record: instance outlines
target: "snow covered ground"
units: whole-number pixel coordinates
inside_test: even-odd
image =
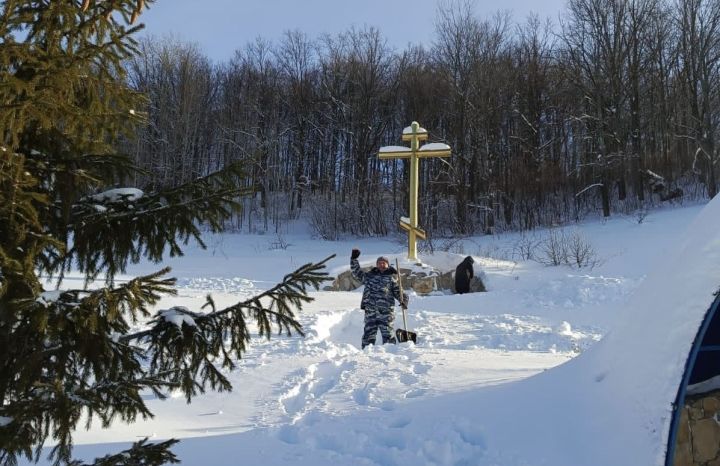
[[[419,343],[359,348],[364,316],[359,308],[361,292],[313,292],[314,301],[299,314],[307,337],[257,339],[229,377],[235,389],[230,393],[207,393],[186,404],[183,396],[146,400],[156,418],[131,425],[116,424],[109,428],[77,431],[75,455],[86,460],[125,448],[131,442],[146,437],[157,440],[173,437],[184,439],[174,449],[185,465],[427,465],[570,466],[604,464],[605,458],[586,456],[599,449],[568,440],[573,434],[572,412],[554,410],[565,398],[577,401],[579,386],[572,386],[569,361],[593,347],[627,317],[627,302],[666,253],[685,239],[685,230],[704,206],[700,205],[652,211],[641,223],[633,215],[569,226],[566,230],[580,233],[594,248],[600,263],[593,268],[552,267],[518,259],[519,234],[469,238],[451,245],[450,251],[419,255],[423,263],[449,271],[467,255],[475,257],[475,272],[481,274],[489,292],[461,295],[411,296],[408,327],[418,333]],[[390,239],[357,239],[335,242],[314,241],[308,234],[220,235],[207,238],[208,250],[189,248],[185,257],[167,260],[181,287],[179,295],[162,301],[158,310],[180,305],[198,310],[209,291],[221,308],[270,287],[297,266],[337,254],[328,264],[333,275],[349,268],[350,249],[361,248],[360,264],[369,265],[381,254],[405,262],[405,245]],[[580,409],[598,419],[585,419],[588,432],[616,418],[601,412]],[[133,275],[158,270],[158,264],[139,264],[130,271]],[[602,367],[587,369],[597,383],[605,377]],[[592,364],[596,357],[574,359],[575,365]],[[628,465],[640,458],[627,451]],[[662,432],[655,432],[651,442],[661,442]],[[403,323],[399,312],[395,325]],[[541,239],[547,232],[534,232]]]

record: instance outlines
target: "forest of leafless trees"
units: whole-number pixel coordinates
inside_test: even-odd
[[[140,45],[142,54],[128,63],[133,86],[149,96],[148,124],[128,149],[150,173],[134,181],[138,185],[170,185],[201,176],[234,161],[244,162],[247,185],[255,194],[244,200],[245,208],[234,228],[254,232],[278,231],[292,219],[306,217],[318,235],[330,240],[345,234],[384,235],[397,230],[397,219],[408,214],[406,161],[378,160],[379,146],[400,144],[402,129],[417,120],[430,134],[430,141],[450,144],[453,155],[447,159],[424,159],[420,164],[420,225],[432,236],[461,235],[562,224],[591,215],[625,214],[662,203],[712,198],[718,191],[720,95],[720,2],[713,0],[569,0],[559,21],[550,23],[533,16],[519,22],[506,13],[483,19],[473,14],[470,3],[447,4],[438,8],[434,43],[400,50],[390,48],[380,31],[372,28],[352,29],[340,35],[311,38],[299,31],[289,31],[279,38],[260,39],[239,48],[226,63],[212,63],[196,46],[167,39],[146,39]]]

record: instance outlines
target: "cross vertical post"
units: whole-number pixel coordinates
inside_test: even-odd
[[[439,143],[431,143],[420,146],[420,142],[428,139],[428,132],[413,120],[411,126],[403,129],[402,140],[410,142],[410,150],[404,146],[389,146],[381,147],[378,155],[380,159],[405,158],[410,159],[409,218],[400,218],[400,227],[408,232],[408,259],[417,261],[417,238],[426,239],[425,232],[419,228],[418,221],[419,177],[419,159],[430,157],[447,157],[451,155],[450,148],[447,144]]]

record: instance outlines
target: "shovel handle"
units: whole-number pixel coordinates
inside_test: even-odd
[[[404,298],[404,294],[403,292],[401,276],[398,259],[396,257],[396,268],[398,275],[398,282],[401,298]],[[405,307],[401,303],[401,307],[403,316],[404,330],[407,331],[407,327],[406,314]]]

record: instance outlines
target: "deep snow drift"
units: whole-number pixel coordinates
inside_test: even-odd
[[[235,388],[231,394],[207,393],[187,405],[180,395],[164,401],[147,399],[156,418],[129,426],[118,424],[106,430],[77,431],[75,454],[86,460],[116,451],[141,438],[184,438],[174,449],[185,465],[496,465],[500,466],[661,465],[671,406],[691,341],[720,281],[720,198],[706,205],[652,211],[640,224],[637,217],[621,217],[566,227],[581,234],[594,248],[601,263],[593,268],[550,267],[516,258],[521,234],[469,238],[452,244],[448,251],[419,255],[422,262],[443,270],[453,269],[467,254],[476,258],[475,271],[482,274],[489,292],[461,295],[411,296],[408,327],[419,334],[419,343],[359,348],[363,322],[359,292],[317,292],[300,317],[308,336],[255,341],[230,378]],[[181,305],[197,309],[209,291],[220,307],[241,300],[268,287],[290,270],[336,253],[329,266],[332,275],[348,268],[351,247],[362,249],[361,264],[368,264],[381,254],[403,262],[405,245],[385,238],[322,243],[302,234],[268,235],[225,235],[210,238],[208,251],[190,249],[185,257],[167,261],[182,287],[179,296],[163,300],[158,309]],[[143,264],[132,269],[133,274],[157,270],[157,264]]]

